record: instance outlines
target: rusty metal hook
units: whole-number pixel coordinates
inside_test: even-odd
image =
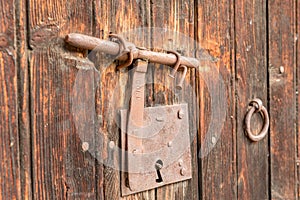
[[[177,71],[180,65],[181,59],[181,57],[179,53],[175,51],[171,50],[167,51],[167,53],[171,53],[175,55],[177,58],[177,60],[174,67],[172,71],[169,75],[170,77],[175,78],[175,74]]]
[[[245,119],[245,128],[246,134],[249,138],[251,140],[256,142],[262,140],[266,135],[268,131],[269,125],[269,117],[267,109],[263,106],[263,104],[261,100],[257,98],[256,98],[252,100],[249,105],[253,107],[247,112]],[[258,135],[255,135],[252,133],[250,124],[251,118],[254,112],[259,112],[263,118],[264,120],[264,124],[262,129]]]
[[[115,38],[119,40],[120,50],[118,54],[118,57],[123,55],[124,53],[128,53],[128,58],[125,63],[121,64],[122,65],[117,66],[117,69],[119,69],[130,66],[131,65],[133,61],[133,56],[134,58],[132,48],[129,49],[124,38],[119,35],[115,34],[109,34],[109,37]]]
[[[118,66],[117,67],[118,70],[122,68],[127,67],[131,65],[133,61],[133,53],[131,49],[129,53],[128,54],[128,58],[129,56],[128,60],[124,63]]]
[[[120,42],[119,45],[121,45],[119,49],[120,49],[118,54],[120,55],[121,53],[125,51],[125,52],[129,52],[129,51],[126,45],[125,39],[121,36],[117,34],[110,33],[109,36],[109,37],[114,38],[115,38]],[[122,49],[121,47],[122,45]]]
[[[181,68],[183,68],[183,73],[181,78],[179,82],[176,87],[176,89],[181,90],[182,90],[183,84],[184,81],[187,73],[187,66],[183,65],[180,65]]]

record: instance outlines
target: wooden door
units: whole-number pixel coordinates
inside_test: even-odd
[[[296,0],[252,0],[200,0],[196,1],[184,0],[173,1],[145,0],[128,1],[82,0],[0,0],[0,142],[0,199],[177,199],[299,199],[299,116],[298,109],[300,101],[298,97],[299,83],[299,39],[300,2]],[[114,167],[119,160],[111,147],[120,145],[120,131],[116,120],[118,109],[125,105],[131,79],[128,70],[116,70],[116,63],[104,67],[100,55],[67,45],[64,40],[65,35],[74,32],[107,39],[110,32],[123,34],[141,28],[149,32],[139,39],[133,35],[127,39],[139,46],[153,46],[155,51],[161,51],[167,39],[170,48],[184,55],[193,57],[204,52],[207,57],[205,63],[213,67],[215,75],[211,74],[210,80],[222,80],[224,86],[212,92],[201,70],[189,69],[184,85],[194,89],[179,95],[181,100],[188,103],[192,159],[192,179],[124,197],[120,194],[120,172]],[[170,70],[165,66],[150,63],[147,75],[149,83],[146,87],[146,106],[166,105],[176,103],[177,99],[169,88],[175,87],[173,82],[166,78]],[[244,119],[250,100],[256,97],[261,98],[270,115],[270,128],[267,136],[259,142],[252,142],[244,135]],[[161,37],[162,33],[153,31],[152,27],[163,28],[180,33],[196,43],[187,43],[180,37],[173,36]],[[212,120],[219,124],[219,116],[225,116],[218,137],[208,134]],[[263,120],[256,113],[251,122],[253,132],[259,132]],[[212,108],[212,99],[222,99],[224,93],[223,109]],[[213,147],[203,156],[200,151],[207,145]],[[198,69],[205,69],[204,65]]]

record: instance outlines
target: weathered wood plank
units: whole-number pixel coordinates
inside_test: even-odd
[[[201,72],[199,89],[198,93],[200,100],[200,116],[199,143],[201,144],[199,173],[201,189],[201,199],[236,199],[237,195],[236,186],[237,182],[236,177],[236,137],[235,90],[234,47],[234,1],[217,0],[211,1],[197,1],[197,39],[200,45],[209,55],[208,61],[203,60],[203,66],[210,65],[215,71],[210,72],[210,77],[205,80],[205,70]],[[223,88],[214,88],[214,82],[219,82],[223,82]],[[222,130],[218,129],[216,125],[220,123],[224,126]],[[225,114],[225,119],[223,123],[221,114]],[[224,107],[220,108],[220,104],[224,102]],[[218,100],[214,102],[210,102],[214,98]],[[207,132],[211,129],[216,132]],[[213,83],[208,88],[209,82]],[[213,112],[216,119],[212,118]],[[224,91],[225,96],[221,96]],[[217,134],[221,131],[220,135]]]
[[[72,32],[76,32],[83,33],[87,34],[92,32],[92,1],[90,0],[86,1],[82,0],[73,0],[69,1],[65,0],[61,1],[55,0],[51,0],[46,2],[39,0],[29,0],[28,5],[29,3],[29,23],[30,31],[29,35],[30,39],[30,45],[33,49],[36,47],[46,47],[52,40],[56,40],[58,36],[64,38],[66,34]]]
[[[106,199],[110,200],[119,199],[155,199],[155,190],[152,190],[136,194],[121,198],[120,183],[120,175],[118,157],[117,153],[109,150],[109,142],[112,141],[115,143],[116,147],[120,146],[120,135],[118,120],[118,110],[121,108],[128,108],[131,80],[127,69],[117,71],[115,63],[113,65],[111,59],[110,66],[103,66],[103,60],[96,55],[96,66],[99,70],[101,75],[98,89],[97,114],[100,119],[99,133],[104,140],[100,142],[102,148],[98,158],[100,162],[98,167],[103,169],[103,172],[97,172],[100,173],[99,177],[103,176],[103,180],[99,180],[99,184],[103,186],[105,195],[99,195]],[[95,3],[95,29],[93,34],[98,37],[107,39],[110,32],[119,34],[125,36],[127,40],[134,43],[139,46],[149,46],[150,40],[150,32],[145,28],[141,32],[133,29],[144,27],[150,24],[150,0],[134,1],[109,1],[97,0]],[[110,159],[114,156],[113,160]]]
[[[17,33],[16,31],[17,42],[17,51],[18,79],[17,78],[18,86],[18,112],[20,147],[21,185],[21,193],[22,199],[32,199],[31,164],[31,156],[30,117],[30,104],[29,75],[28,58],[27,27],[27,11],[26,13],[27,5],[26,0],[23,0],[15,2],[16,10],[16,25]]]
[[[74,199],[83,198],[94,199],[96,195],[95,190],[95,162],[93,153],[94,143],[94,101],[93,97],[94,93],[94,81],[93,83],[94,71],[90,64],[79,64],[79,58],[67,59],[63,57],[60,52],[52,52],[47,49],[47,53],[43,52],[36,52],[31,55],[31,77],[32,99],[33,141],[33,180],[34,198],[67,198]],[[84,97],[91,97],[88,101]]]
[[[270,114],[271,118],[270,123],[270,130],[271,176],[271,199],[296,199],[296,164],[295,160],[296,144],[296,113],[295,76],[296,66],[294,54],[295,42],[295,26],[296,22],[295,15],[295,1],[283,1],[276,0],[272,1],[268,1],[269,25],[269,82]]]
[[[16,23],[15,9],[14,1],[11,3],[1,0],[0,3],[0,85],[0,107],[1,105],[0,114],[0,138],[1,144],[0,161],[0,199],[21,199],[20,174],[19,147],[18,122],[17,95],[17,66],[16,61],[17,55],[15,43],[16,39],[15,35],[16,29],[15,25]]]
[[[299,92],[300,90],[299,86],[300,87],[299,81],[300,79],[300,71],[299,67],[300,59],[300,45],[299,41],[300,33],[300,22],[299,24],[300,18],[300,12],[298,11],[300,7],[300,1],[297,1],[296,8],[295,6],[296,22],[296,28],[297,28],[295,32],[295,40],[296,46],[295,44],[296,52],[296,63],[297,75],[297,79],[296,81],[298,85],[297,84],[297,88],[296,92],[298,100],[297,103],[298,109],[300,104]],[[298,192],[297,196],[299,200],[300,197],[300,183],[299,185],[300,179],[300,166],[299,168],[300,162],[300,139],[299,135],[300,131],[299,127],[300,121],[300,116],[299,109],[298,110],[298,119],[297,124],[298,130],[297,147],[298,145],[297,154],[297,167],[298,172],[297,174],[298,188]]]
[[[193,169],[192,179],[187,181],[177,183],[161,187],[156,190],[156,195],[157,199],[198,199],[198,179],[197,134],[197,110],[195,91],[196,83],[195,71],[189,69],[186,77],[182,91],[175,90],[176,81],[178,82],[182,74],[182,70],[179,70],[176,75],[176,80],[172,79],[167,75],[171,72],[170,67],[166,66],[156,65],[153,72],[154,76],[154,93],[153,95],[154,105],[164,105],[178,103],[188,103],[189,107],[189,115],[191,146]],[[175,50],[186,56],[193,56],[192,54],[195,47],[194,40],[194,2],[186,0],[180,1],[169,1],[169,2],[157,0],[152,4],[152,27],[165,28],[166,33],[162,30],[154,29],[152,37],[152,46],[154,49]]]
[[[30,74],[32,133],[33,192],[34,199],[77,199],[81,198],[96,199],[96,186],[94,146],[95,126],[95,101],[94,70],[91,63],[84,59],[80,59],[84,52],[78,52],[73,48],[64,45],[63,38],[68,32],[77,32],[91,34],[92,30],[92,1],[70,0],[53,0],[47,1],[29,0],[29,16],[30,46],[33,50],[29,56],[30,64]]]
[[[5,49],[4,51],[0,50],[0,81],[1,85],[0,90],[1,96],[0,103],[1,107],[0,116],[1,120],[0,127],[1,137],[0,139],[1,143],[1,147],[0,160],[1,158],[0,169],[1,175],[0,180],[1,184],[0,189],[0,199],[20,199],[20,176],[19,149],[18,128],[17,105],[17,86],[16,77],[17,73],[15,65],[15,61],[14,52],[10,51],[13,49]]]
[[[268,83],[267,78],[267,45],[266,36],[267,32],[266,27],[266,1],[246,1],[237,1],[235,5],[236,53],[236,81],[237,103],[237,154],[238,194],[238,199],[268,199],[269,183],[269,167],[268,162],[269,158],[268,139],[268,134],[262,141],[256,142],[251,142],[244,133],[244,119],[248,109],[248,105],[253,98],[260,98],[264,106],[268,107],[267,96],[267,87]],[[263,125],[263,118],[259,117],[259,114],[255,114],[252,118],[251,123],[252,131],[257,134],[261,129]]]

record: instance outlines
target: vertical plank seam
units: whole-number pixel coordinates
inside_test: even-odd
[[[199,123],[194,125],[198,127],[197,130],[196,136],[197,146],[197,151],[198,167],[198,185],[202,187],[199,187],[198,188],[198,198],[201,199],[202,199],[202,188],[203,188],[201,182],[202,184],[202,161],[199,155],[200,149],[200,144],[198,143],[199,139],[199,132],[201,135],[201,131],[200,133],[199,130],[200,118],[199,120],[200,115],[198,113],[198,120],[196,117],[196,122]],[[197,50],[193,52],[196,54],[192,56],[196,57],[198,45],[198,15],[199,17],[198,8],[198,1],[194,1],[194,40],[196,41],[194,45],[194,48]],[[200,95],[199,92],[199,74],[198,76],[199,71],[195,70],[196,80],[195,86],[196,98],[195,96],[196,102],[196,106],[199,107],[200,105],[198,96]],[[199,111],[201,110],[199,109],[198,109]]]
[[[20,1],[16,1],[15,4],[15,39],[16,53],[17,51],[16,58],[16,63],[17,71],[16,69],[17,77],[17,115],[18,127],[19,153],[18,157],[20,166],[19,170],[20,176],[20,193],[21,191],[20,197],[23,198],[25,194],[23,193],[24,189],[21,181],[27,182],[23,179],[27,178],[23,174],[22,169],[23,163],[22,154],[23,156],[22,139],[21,133],[22,135],[21,125],[23,106],[21,109],[21,100],[19,100],[22,88],[20,80],[21,76],[21,68],[22,68],[21,64],[22,34],[25,40],[26,38],[28,43],[28,14],[27,9],[26,10],[24,23],[23,25],[24,31],[21,31],[21,15],[22,9]],[[29,46],[27,45],[30,43],[24,44],[24,49],[26,61],[25,63],[27,68],[27,80],[24,79],[23,81],[27,81],[27,92],[22,95],[27,96],[28,100],[28,108],[25,108],[29,118],[28,121],[29,129],[26,131],[29,131],[29,145],[32,146],[31,143],[31,119],[30,110],[31,106],[30,91],[30,77],[28,57],[27,51]],[[32,152],[31,149],[27,149],[29,158],[30,172],[30,183],[32,184],[32,155],[31,157]],[[31,191],[29,193],[27,197],[33,199],[33,194],[32,185],[27,187],[29,187]],[[28,0],[24,0],[24,5],[26,9],[29,1]]]
[[[91,21],[91,28],[92,26],[91,31],[93,36],[97,35],[96,34],[96,23],[97,25],[96,18],[96,0],[92,0],[92,6]]]
[[[33,50],[33,49],[30,44],[30,34],[31,36],[30,32],[31,34],[30,27],[30,15],[29,11],[30,7],[30,0],[25,0],[26,14],[26,24],[25,26],[26,30],[26,34],[25,36],[27,40],[27,51],[30,50],[30,51]],[[28,64],[28,68],[30,69],[30,67]],[[27,56],[28,58],[28,55]],[[29,79],[30,81],[30,78]],[[29,88],[30,90],[30,87]]]
[[[234,52],[232,53],[234,54],[233,57],[234,61],[232,62],[234,66],[233,67],[234,71],[237,72],[237,54],[236,56],[237,48],[236,41],[237,37],[236,32],[236,0],[232,0],[233,6],[232,5],[233,13],[233,36],[234,38],[233,47],[232,47]],[[236,159],[235,168],[236,174],[235,178],[236,176],[236,199],[239,199],[239,193],[238,180],[239,176],[238,171],[238,150],[237,152],[238,146],[238,131],[237,133],[238,127],[238,123],[236,122],[234,126],[235,126],[235,142],[236,140],[235,146],[236,152],[235,150]],[[238,73],[234,73],[234,77],[235,79],[233,89],[234,87],[234,91],[235,97],[234,95],[235,106],[234,104],[235,111],[234,111],[236,119],[237,121],[238,111],[238,103],[237,84],[238,84],[236,80],[238,79],[237,74]]]
[[[266,14],[265,18],[266,22],[266,58],[267,82],[267,102],[266,107],[267,105],[267,109],[269,112],[271,107],[270,103],[271,97],[270,98],[271,93],[270,88],[270,76],[269,69],[270,63],[269,36],[269,2],[270,1],[266,0]],[[272,185],[271,166],[271,124],[270,122],[268,133],[268,150],[269,154],[268,161],[268,194],[270,200],[272,196]],[[271,121],[272,116],[270,115],[269,117]]]
[[[26,6],[25,4],[26,10],[26,24],[25,26],[26,30],[27,46],[27,51],[29,51],[26,56],[27,56],[28,77],[28,84],[29,88],[28,89],[29,97],[28,101],[29,113],[29,127],[30,135],[29,133],[30,147],[30,163],[31,167],[30,171],[31,187],[31,198],[35,200],[34,183],[34,157],[34,149],[33,130],[34,130],[33,121],[32,116],[33,118],[33,107],[32,100],[33,102],[31,84],[32,86],[31,79],[30,55],[30,53],[33,49],[30,44],[30,37],[31,33],[30,28],[30,11],[29,13],[30,7],[30,0],[25,0]]]
[[[31,199],[35,199],[34,186],[34,159],[34,153],[33,155],[34,150],[33,131],[33,118],[32,120],[33,112],[32,95],[31,84],[32,86],[31,79],[30,55],[30,53],[33,49],[30,44],[30,32],[31,34],[30,27],[30,11],[29,13],[30,7],[30,0],[25,0],[26,14],[25,13],[26,19],[25,21],[26,23],[25,27],[26,31],[26,35],[25,36],[27,40],[27,47],[26,49],[27,53],[26,58],[27,56],[28,80],[28,92],[29,98],[28,96],[29,120],[29,129],[30,135],[29,133],[30,149],[30,153],[29,155],[30,159],[30,163],[31,169],[30,167],[30,172],[31,186],[30,184],[31,192]]]
[[[19,186],[21,187],[22,185],[21,183],[23,178],[22,173],[23,175],[21,168],[22,164],[21,160],[22,162],[21,156],[22,158],[21,149],[21,125],[21,120],[19,112],[20,111],[19,98],[19,91],[21,90],[19,82],[20,70],[20,59],[21,61],[20,54],[20,45],[18,41],[21,38],[19,29],[20,25],[20,18],[19,13],[20,11],[19,6],[19,1],[15,1],[17,2],[14,2],[14,13],[15,17],[14,28],[14,46],[16,49],[16,59],[15,63],[16,71],[17,80],[16,103],[16,111],[17,121],[18,127],[17,125],[18,145],[18,152],[17,158],[19,163],[19,167],[18,171],[19,175]],[[20,191],[18,192],[17,197],[22,198],[22,188],[19,188]],[[15,157],[11,158],[14,159],[14,158]]]
[[[295,42],[294,49],[294,63],[295,83],[295,110],[296,114],[295,119],[296,117],[295,130],[296,134],[295,135],[295,141],[296,139],[295,145],[296,143],[295,152],[295,172],[296,184],[295,189],[296,199],[298,200],[299,198],[299,179],[298,174],[299,162],[298,164],[299,153],[298,149],[299,145],[298,140],[299,142],[299,137],[298,133],[299,129],[299,123],[298,125],[299,115],[298,117],[299,112],[298,108],[299,104],[298,85],[299,86],[298,78],[299,78],[298,74],[299,70],[297,67],[298,61],[298,33],[298,19],[297,21],[298,13],[298,1],[294,1],[294,18],[295,22],[294,33],[293,38],[294,36],[294,44]]]
[[[233,26],[231,31],[230,34],[230,50],[229,48],[230,54],[230,65],[231,65],[230,69],[233,70],[231,76],[234,77],[231,81],[232,81],[231,86],[234,91],[231,93],[234,105],[233,105],[235,118],[234,119],[238,116],[237,101],[237,86],[236,81],[237,75],[236,70],[237,72],[236,65],[236,20],[235,22],[236,17],[235,4],[235,0],[231,0],[229,4],[229,13],[230,27]],[[235,193],[235,199],[238,199],[238,175],[238,171],[237,146],[238,142],[237,138],[238,132],[238,124],[235,120],[232,125],[232,131],[233,131],[232,135],[235,135],[235,140],[233,136],[232,138],[232,142],[235,146],[236,147],[232,147],[232,156],[236,157],[232,159],[236,162],[232,164],[232,165],[235,175],[235,181],[234,179],[235,188],[233,188],[233,189]]]
[[[98,163],[97,160],[98,156],[96,155],[97,153],[97,149],[94,154],[94,163],[95,177],[94,181],[95,195],[96,199],[99,199],[101,196],[102,192],[100,192],[98,187],[99,181],[98,171],[101,170],[101,167],[98,167]],[[96,34],[96,27],[97,23],[96,18],[96,0],[94,0],[92,1],[91,24],[91,31],[93,36],[97,35]],[[98,138],[97,137],[97,132],[98,124],[96,123],[99,123],[98,117],[96,117],[94,123],[95,123],[94,128],[94,139]],[[95,94],[95,98],[98,96],[96,94],[97,88],[97,83],[95,84],[96,79],[95,81],[94,79],[93,85]],[[94,143],[94,149],[97,145],[98,148],[97,142],[99,141],[97,139]],[[97,109],[97,100],[95,99],[95,107],[95,112]],[[101,165],[100,161],[99,164],[100,165]],[[95,64],[94,61],[93,63]],[[96,67],[95,65],[94,67]]]
[[[296,92],[297,90],[296,96],[297,100],[296,113],[297,113],[296,118],[296,125],[297,133],[296,131],[297,139],[297,159],[299,159],[299,153],[298,149],[299,143],[298,144],[299,138],[299,134],[298,136],[299,130],[299,123],[298,125],[299,119],[299,90],[298,92],[299,84],[299,77],[300,79],[299,75],[298,77],[300,69],[298,67],[297,69],[298,64],[298,54],[299,48],[298,50],[299,40],[299,34],[298,30],[299,26],[299,19],[297,18],[299,13],[298,9],[298,4],[297,2],[295,7],[296,11],[296,14],[295,12],[296,18],[296,33],[295,37],[297,38],[295,46],[296,46],[296,70],[297,70],[296,75]],[[297,198],[299,199],[300,194],[299,189],[296,190],[298,191]],[[298,180],[297,185],[298,183],[298,188],[299,188],[299,173],[297,179]],[[299,171],[299,167],[296,168],[298,168],[297,171]],[[298,162],[297,164],[299,164]]]

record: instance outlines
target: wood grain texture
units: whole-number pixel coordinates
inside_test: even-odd
[[[16,25],[17,33],[16,31],[17,43],[17,55],[18,75],[17,83],[18,83],[18,123],[20,143],[20,147],[21,185],[21,195],[22,199],[32,199],[32,193],[31,170],[31,148],[30,125],[30,101],[29,78],[28,53],[27,32],[27,11],[26,13],[27,4],[26,0],[22,0],[20,1],[16,1],[15,5],[16,7]]]
[[[0,169],[1,174],[0,181],[1,184],[0,189],[0,199],[20,199],[20,173],[19,150],[18,127],[17,104],[17,89],[15,60],[14,55],[10,55],[7,53],[11,50],[7,49],[8,52],[0,50],[0,72],[1,76],[0,81],[1,85],[0,89],[1,95],[0,101],[1,109],[0,115],[1,119],[0,127],[1,137],[0,139],[1,143],[1,147],[0,160],[1,158]]]
[[[268,139],[268,134],[262,141],[256,142],[252,142],[244,133],[245,128],[244,123],[245,116],[249,108],[248,105],[253,98],[260,98],[264,106],[268,108],[267,95],[267,87],[268,83],[267,78],[267,48],[266,9],[266,1],[237,1],[235,7],[236,59],[236,75],[237,109],[237,155],[238,199],[268,199],[269,183],[269,167],[268,162],[269,158]],[[256,113],[252,118],[251,122],[252,132],[259,133],[263,125],[263,119]]]
[[[299,67],[300,59],[300,45],[299,40],[300,28],[300,24],[299,22],[300,18],[300,14],[299,10],[300,6],[300,1],[297,1],[296,8],[295,6],[296,23],[295,40],[296,58],[297,79],[297,88],[296,92],[298,100],[297,99],[297,104],[298,108],[299,108],[300,102],[299,94],[300,88],[299,82],[300,76],[300,71]],[[300,177],[300,139],[299,135],[300,129],[299,130],[300,118],[299,109],[297,111],[298,118],[297,125],[298,130],[297,139],[297,147],[298,145],[297,152],[297,167],[298,172],[297,174],[298,188],[298,192],[297,194],[299,200],[300,196],[300,183],[299,185]]]
[[[31,55],[31,69],[32,99],[33,141],[33,180],[34,198],[37,199],[43,198],[76,199],[80,198],[95,199],[96,195],[95,188],[95,162],[93,153],[94,145],[94,128],[95,124],[93,111],[94,107],[94,70],[92,64],[80,64],[78,59],[68,59],[62,56],[60,52],[52,52],[49,50],[46,52],[37,52]],[[91,97],[88,101],[84,97]]]
[[[269,92],[270,98],[270,117],[271,115],[270,125],[271,175],[271,199],[296,199],[296,164],[295,160],[296,144],[296,98],[295,77],[296,65],[294,56],[295,44],[295,27],[296,22],[295,15],[295,1],[285,1],[285,2],[274,0],[276,1],[268,1],[269,25],[269,84],[270,88]],[[285,71],[280,73],[280,66]]]
[[[17,59],[15,41],[16,41],[15,32],[16,32],[15,9],[14,1],[8,4],[6,1],[2,0],[0,2],[0,85],[0,107],[1,105],[0,114],[0,143],[1,141],[0,150],[0,175],[0,199],[21,199],[20,174],[19,147],[18,122],[17,95],[17,70],[16,57]]]
[[[300,52],[299,37],[300,1],[203,0],[196,1],[186,0],[170,1],[156,0],[122,1],[112,0],[21,0],[9,2],[0,0],[0,134],[1,151],[0,156],[0,199],[122,199],[126,200],[201,199],[299,199],[300,190],[299,183],[300,172],[299,163],[300,142],[299,131],[299,81],[300,73],[299,66]],[[170,68],[160,65],[149,64],[147,75],[146,96],[146,107],[185,102],[189,104],[190,133],[193,169],[193,179],[173,184],[121,198],[120,187],[119,156],[116,150],[109,147],[110,141],[114,141],[115,147],[119,147],[120,135],[117,110],[128,107],[131,79],[130,68],[116,71],[116,62],[104,67],[101,55],[72,47],[64,43],[63,38],[69,32],[77,32],[107,39],[109,32],[121,34],[139,46],[151,47],[158,51],[162,49],[175,50],[186,56],[197,56],[201,61],[200,72],[189,70],[186,77],[183,92],[174,94],[175,84],[181,74],[179,70],[176,81],[169,78]],[[259,96],[270,112],[270,134],[260,142],[252,143],[244,134],[243,120],[250,100]],[[220,115],[226,112],[220,138],[209,134],[210,122],[218,122]],[[207,66],[215,68],[210,84],[222,79],[225,87],[215,88],[214,94],[204,75]],[[212,98],[222,99],[223,88],[225,92],[227,109],[214,108]],[[262,125],[260,116],[255,114],[251,123],[254,132],[258,132]],[[168,28],[171,34],[156,30],[149,27]],[[209,152],[201,151],[206,147],[213,147]],[[218,116],[211,119],[214,109]],[[142,27],[140,32],[131,30]],[[199,44],[192,43],[195,38]],[[89,61],[87,55],[96,65]]]
[[[186,77],[182,91],[175,90],[175,86],[182,74],[180,69],[176,74],[176,79],[171,79],[168,75],[170,72],[170,66],[155,65],[154,72],[153,70],[154,80],[153,95],[154,105],[165,105],[184,102],[188,103],[189,109],[189,125],[191,144],[192,160],[193,166],[192,173],[193,179],[186,181],[164,186],[156,190],[156,199],[198,199],[198,188],[197,143],[197,123],[196,125],[197,110],[195,93],[195,83],[196,79],[195,75],[195,71],[189,69]],[[193,56],[192,53],[195,47],[194,44],[194,2],[186,0],[180,1],[171,1],[169,2],[157,0],[152,2],[151,6],[152,14],[152,26],[154,27],[167,29],[165,33],[162,30],[154,29],[151,42],[154,49],[174,50],[185,56]]]
[[[215,71],[210,78],[206,80],[200,76],[200,81],[198,95],[200,106],[200,120],[199,139],[201,156],[200,157],[199,176],[200,176],[199,185],[201,185],[201,199],[237,199],[236,183],[236,130],[235,97],[234,78],[235,74],[234,63],[234,14],[234,1],[213,0],[215,1],[197,1],[197,39],[201,48],[209,54],[207,61],[203,60],[203,68],[207,65],[211,66]],[[208,82],[216,82],[223,81],[225,88],[216,88],[212,94],[212,88],[208,88]],[[221,130],[219,129],[212,133],[208,133],[209,129],[215,127],[210,127],[213,122],[217,123],[222,123],[223,127]],[[222,100],[215,104],[211,103],[213,98]],[[217,114],[217,119],[212,118],[213,108]],[[220,108],[218,104],[225,101],[225,107]],[[225,113],[225,122],[218,117]],[[225,97],[222,97],[222,92],[225,92]],[[205,69],[202,73],[200,67],[200,75],[205,72]],[[220,135],[216,134],[221,131]]]
[[[30,67],[31,110],[32,128],[32,154],[33,199],[96,199],[97,195],[94,140],[95,134],[95,100],[94,71],[93,64],[83,58],[83,52],[64,45],[63,40],[64,36],[70,32],[77,32],[91,34],[92,30],[92,1],[73,0],[69,1],[53,0],[48,1],[30,0],[28,5],[30,46],[33,50],[29,55]]]

